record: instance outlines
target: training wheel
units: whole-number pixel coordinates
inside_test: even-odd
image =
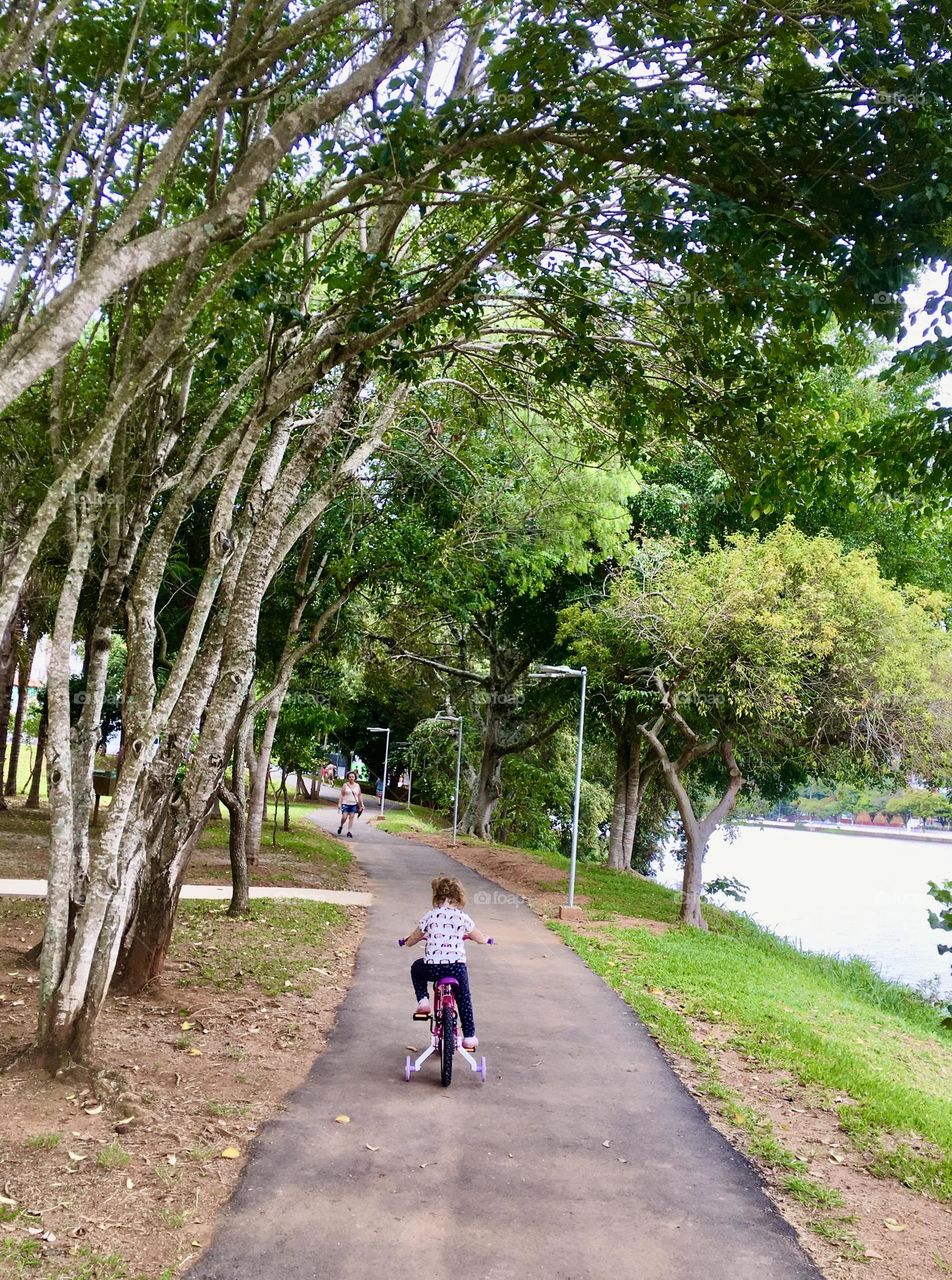
[[[482,1082],[486,1081],[487,1068],[485,1055],[480,1059],[477,1072]]]
[[[414,1060],[409,1054],[406,1059],[405,1072],[405,1080],[410,1081],[414,1068]]]

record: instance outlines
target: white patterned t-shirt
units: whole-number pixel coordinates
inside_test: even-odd
[[[466,963],[464,937],[476,927],[474,921],[460,908],[444,903],[427,912],[419,923],[420,930],[426,937],[424,960],[428,963]]]

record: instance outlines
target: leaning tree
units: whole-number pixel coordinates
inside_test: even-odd
[[[881,577],[874,557],[866,551],[846,552],[834,538],[804,536],[788,522],[764,537],[735,535],[724,546],[684,553],[672,541],[641,545],[618,575],[606,600],[595,609],[573,608],[563,616],[563,632],[599,679],[615,684],[615,697],[629,708],[651,760],[678,810],[686,842],[681,919],[705,928],[700,904],[703,858],[712,833],[732,812],[745,782],[789,794],[808,777],[832,776],[845,767],[881,776],[942,776],[952,752],[952,645],[945,627],[946,598],[911,588],[899,588]]]

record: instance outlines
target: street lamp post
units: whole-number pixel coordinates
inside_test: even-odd
[[[573,811],[568,898],[567,906],[571,912],[575,910],[574,900],[576,873],[583,744],[587,681],[587,667],[576,669],[566,666],[542,666],[529,674],[534,678],[581,678],[579,722]]]
[[[453,821],[451,847],[455,847],[457,843],[458,810],[461,768],[462,734],[463,717],[446,714],[440,714],[434,718],[439,721],[454,722],[457,726],[457,751],[454,796]]]
[[[384,812],[385,806],[385,796],[387,781],[388,764],[389,756],[390,728],[375,726],[368,726],[368,732],[385,734],[385,753],[382,780],[380,803],[380,810],[381,816]]]

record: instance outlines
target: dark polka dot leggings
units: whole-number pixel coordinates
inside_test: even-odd
[[[464,1038],[475,1037],[475,1028],[473,1008],[468,979],[467,967],[465,963],[428,963],[421,958],[412,962],[410,974],[418,1002],[429,995],[429,986],[441,977],[450,977],[456,979],[458,985],[454,993],[460,1017]]]

